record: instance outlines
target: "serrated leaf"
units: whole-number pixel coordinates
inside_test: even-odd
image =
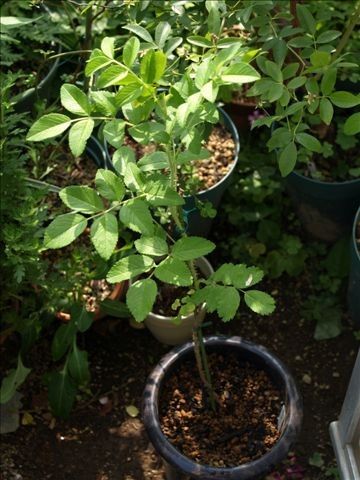
[[[153,256],[162,256],[168,254],[168,246],[166,240],[158,236],[146,236],[142,235],[139,239],[135,241],[135,246],[137,251],[142,254]]]
[[[299,143],[310,151],[313,152],[320,152],[322,149],[321,142],[313,136],[306,133],[300,133],[296,134],[296,139],[298,143]]]
[[[94,312],[88,312],[83,304],[79,303],[75,303],[71,308],[71,321],[74,322],[78,330],[83,333],[89,329],[93,322],[94,318]]]
[[[90,375],[88,359],[88,353],[85,351],[79,349],[74,341],[73,349],[69,356],[68,361],[68,366],[69,372],[71,376],[75,381],[79,385],[86,385],[90,379]]]
[[[71,321],[66,324],[59,326],[53,338],[51,349],[52,357],[55,362],[62,358],[74,340],[76,333],[76,326],[74,322],[75,321]]]
[[[95,104],[94,109],[95,111],[100,113],[105,116],[110,117],[115,117],[118,109],[115,101],[115,97],[114,93],[106,91],[98,90],[100,91],[92,91],[90,94],[92,99]]]
[[[123,48],[123,52],[122,56],[124,64],[128,67],[131,68],[136,59],[138,55],[140,47],[140,41],[135,37],[131,37],[125,44]]]
[[[129,201],[121,207],[120,212],[120,220],[123,224],[129,228],[134,231],[148,236],[152,235],[154,228],[153,220],[148,206],[143,200],[134,199]]]
[[[61,248],[68,245],[80,235],[85,229],[87,225],[87,220],[82,215],[73,213],[61,215],[54,219],[45,231],[44,242],[46,248]]]
[[[99,76],[96,81],[96,86],[100,89],[115,85],[120,85],[123,79],[128,76],[128,70],[124,67],[120,65],[111,65],[102,72]]]
[[[76,388],[66,370],[59,372],[53,372],[50,377],[49,386],[49,401],[51,409],[55,416],[58,416],[66,419],[69,415],[75,400]]]
[[[106,140],[110,145],[116,148],[122,147],[124,139],[125,133],[125,125],[126,125],[124,121],[120,119],[115,119],[105,124],[103,131],[103,133]]]
[[[116,217],[112,213],[108,212],[98,218],[95,219],[91,227],[90,234],[91,240],[95,248],[98,253],[104,260],[108,260],[113,253],[116,247],[118,239],[118,225]]]
[[[145,179],[142,173],[136,164],[132,163],[128,163],[126,166],[125,170],[124,179],[125,184],[130,190],[135,191],[142,191],[145,185],[146,184]]]
[[[138,36],[144,40],[149,43],[154,43],[152,38],[148,31],[144,28],[138,25],[127,25],[123,27],[123,28],[130,31],[134,33]]]
[[[85,116],[89,116],[91,111],[90,103],[87,95],[76,86],[72,84],[63,84],[60,90],[60,98],[62,106],[67,110],[72,113],[76,115]]]
[[[127,146],[122,146],[114,152],[112,160],[113,165],[117,173],[118,173],[123,176],[125,175],[126,169],[128,163],[135,163],[135,155],[134,150]]]
[[[297,4],[296,3],[296,8],[297,16],[300,22],[300,24],[304,29],[304,30],[313,35],[315,34],[316,28],[316,22],[313,16],[309,10],[305,5]]]
[[[193,279],[191,272],[189,268],[186,263],[182,261],[172,257],[168,257],[159,264],[156,268],[154,273],[155,277],[163,282],[179,286],[188,286],[192,285]]]
[[[132,83],[122,87],[116,94],[115,97],[117,108],[120,108],[132,102],[142,95],[143,89],[143,87],[138,83]]]
[[[114,46],[116,39],[115,37],[105,37],[101,42],[101,49],[104,54],[112,59],[114,58]]]
[[[148,315],[152,310],[156,298],[157,292],[157,286],[155,281],[151,279],[140,279],[134,283],[130,286],[126,296],[127,305],[131,313],[137,322],[141,322],[146,319]]]
[[[297,150],[296,145],[292,142],[291,141],[284,149],[281,153],[279,157],[279,168],[282,176],[284,177],[291,173],[293,170],[296,164],[297,158]]]
[[[205,99],[212,103],[214,103],[216,100],[218,94],[219,88],[219,86],[217,85],[212,81],[210,81],[203,85],[201,89],[201,92]]]
[[[128,280],[148,271],[154,267],[154,262],[152,258],[144,255],[140,255],[134,254],[120,260],[113,265],[110,270],[107,276],[107,280],[111,283],[115,283],[125,281],[123,280]]]
[[[240,84],[252,82],[260,79],[260,75],[253,67],[246,63],[239,62],[232,65],[223,71],[221,75],[221,79],[223,82],[233,84],[231,83]]]
[[[350,116],[346,121],[344,125],[344,133],[347,135],[355,135],[360,132],[360,112],[357,112]]]
[[[97,193],[93,188],[85,186],[70,186],[65,188],[60,191],[59,195],[62,201],[70,208],[79,212],[87,214],[97,213],[103,210],[104,206],[101,199]]]
[[[12,369],[7,376],[3,378],[0,391],[0,403],[3,404],[9,402],[14,395],[18,387],[24,382],[31,370],[23,365],[22,360],[20,355],[18,355],[18,360],[16,369]]]
[[[144,156],[137,162],[137,164],[141,170],[141,171],[145,172],[157,170],[161,170],[169,167],[169,163],[168,156],[165,152],[157,151]]]
[[[174,190],[169,186],[159,182],[150,182],[152,181],[146,183],[145,191],[147,200],[151,205],[156,206],[179,206],[185,203],[184,199]]]
[[[61,114],[52,113],[50,114],[44,115],[33,124],[28,133],[25,140],[32,141],[42,141],[46,139],[52,138],[64,132],[71,124],[71,120],[68,116]]]
[[[233,286],[210,285],[196,291],[191,297],[191,299],[196,305],[200,305],[206,302],[206,310],[210,312],[217,311],[219,315],[224,322],[231,320],[235,316],[240,304],[240,297],[238,292]]]
[[[173,246],[171,250],[171,255],[175,258],[179,260],[187,261],[195,259],[208,254],[213,251],[217,247],[214,243],[208,240],[201,237],[192,236],[190,237],[184,237],[178,240]]]
[[[100,69],[105,67],[106,66],[111,64],[112,62],[108,57],[104,55],[100,49],[94,49],[86,65],[85,70],[85,75],[88,76],[92,75],[94,73]]]
[[[89,139],[92,133],[95,124],[93,118],[88,118],[84,120],[78,121],[71,126],[69,133],[69,143],[70,149],[73,155],[77,157],[83,153],[85,149],[87,140]]]
[[[95,181],[96,187],[100,194],[105,198],[111,201],[121,201],[125,194],[125,187],[123,182],[121,178],[111,171],[103,169],[98,169],[96,174]]]
[[[166,66],[167,59],[164,53],[160,51],[148,50],[142,59],[140,65],[140,73],[142,78],[146,83],[150,84],[158,82],[161,78],[165,70]]]
[[[351,108],[356,106],[360,104],[360,95],[355,95],[349,92],[343,91],[338,91],[331,94],[330,97],[331,102],[336,106],[342,108]]]
[[[329,126],[333,117],[334,109],[330,101],[326,98],[322,98],[320,101],[320,117],[323,122]]]
[[[137,125],[133,127],[129,128],[129,133],[135,141],[144,145],[157,141],[158,142],[166,142],[169,137],[165,130],[163,125],[157,122],[149,121]]]
[[[275,309],[275,300],[268,294],[264,292],[256,290],[249,290],[244,293],[244,298],[245,302],[250,309],[256,313],[263,315],[268,315],[272,313]]]

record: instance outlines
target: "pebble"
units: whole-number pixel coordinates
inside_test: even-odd
[[[312,379],[310,375],[306,374],[304,374],[302,378],[302,381],[306,384],[310,385],[312,383]]]

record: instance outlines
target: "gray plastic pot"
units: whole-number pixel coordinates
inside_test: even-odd
[[[232,175],[238,162],[240,147],[240,141],[237,129],[234,123],[228,114],[221,107],[217,107],[220,113],[220,121],[230,132],[235,143],[235,158],[233,163],[227,174],[215,185],[207,190],[201,191],[194,196],[185,196],[185,205],[183,209],[185,223],[188,235],[207,236],[211,229],[212,225],[214,219],[205,217],[202,216],[196,205],[196,199],[197,199],[203,202],[211,202],[213,208],[217,209],[221,201],[222,196],[230,184]]]
[[[153,313],[150,313],[145,320],[145,325],[151,332],[156,339],[161,343],[169,345],[178,345],[184,343],[192,338],[192,333],[195,322],[194,314],[191,314],[182,318],[180,323],[174,323],[171,317]],[[209,277],[213,273],[213,269],[210,263],[203,256],[202,258],[197,259],[195,263],[205,278]],[[195,321],[202,323],[206,314],[205,303],[201,309],[198,317]]]
[[[302,421],[302,400],[292,375],[286,367],[278,358],[265,348],[237,337],[223,337],[213,336],[205,339],[206,351],[211,352],[217,351],[223,354],[233,353],[243,360],[266,372],[282,393],[283,404],[278,416],[278,420],[281,436],[273,448],[259,459],[233,468],[217,468],[197,463],[185,456],[170,443],[162,432],[159,417],[159,399],[168,379],[181,363],[190,358],[194,358],[193,343],[188,343],[174,349],[163,357],[148,378],[143,396],[142,416],[147,433],[155,449],[164,460],[167,480],[178,480],[188,478],[208,480],[248,480],[261,479],[285,459],[299,433]]]
[[[107,156],[103,146],[93,134],[89,139],[87,143],[85,153],[89,155],[94,162],[98,168],[102,168],[107,169],[109,168],[107,160]]]
[[[360,254],[356,240],[356,235],[357,225],[360,221],[360,206],[354,219],[354,221],[351,239],[350,254],[350,271],[347,297],[348,303],[349,312],[352,319],[357,328],[360,328]]]
[[[360,179],[342,182],[325,182],[312,179],[304,176],[296,172],[292,172],[286,179],[287,189],[292,199],[300,219],[307,232],[312,236],[320,240],[328,242],[334,242],[350,231],[353,219],[359,204],[360,196]]]

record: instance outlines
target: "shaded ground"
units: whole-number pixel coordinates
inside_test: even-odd
[[[91,360],[93,377],[91,388],[92,395],[85,395],[68,421],[54,421],[46,408],[46,393],[40,383],[38,373],[46,369],[48,347],[45,342],[37,348],[35,355],[39,369],[32,374],[23,398],[24,410],[31,414],[34,424],[22,425],[18,431],[1,437],[2,447],[3,480],[61,480],[65,479],[90,480],[157,480],[164,479],[161,463],[148,441],[139,418],[131,418],[126,412],[125,407],[131,405],[140,408],[142,390],[147,375],[167,348],[158,344],[146,330],[135,330],[128,326],[126,320],[102,320],[101,328],[89,333],[84,340]],[[262,319],[244,311],[237,320],[225,326],[215,319],[212,326],[207,328],[209,333],[215,332],[239,335],[263,344],[278,354],[289,366],[297,378],[304,397],[305,419],[302,433],[298,443],[294,448],[296,463],[305,473],[298,478],[286,473],[284,479],[301,478],[313,480],[326,479],[326,470],[308,466],[308,459],[315,451],[323,454],[324,465],[329,468],[334,460],[328,433],[329,422],[337,418],[343,399],[357,349],[357,343],[349,327],[336,339],[319,342],[313,339],[313,325],[305,323],[299,316],[299,308],[304,296],[302,285],[306,279],[301,277],[296,280],[285,279],[281,282],[272,282],[271,289],[277,295],[278,307],[274,315]]]

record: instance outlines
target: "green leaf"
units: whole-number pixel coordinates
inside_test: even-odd
[[[54,415],[66,419],[69,415],[75,400],[76,388],[66,370],[62,370],[61,372],[52,372],[49,383],[49,401],[51,408]]]
[[[89,100],[86,94],[74,85],[70,84],[63,84],[60,90],[60,98],[62,106],[67,110],[72,113],[76,115],[85,116],[90,116],[91,108]]]
[[[106,140],[110,145],[116,148],[120,148],[123,144],[125,133],[125,125],[126,125],[124,121],[120,119],[114,119],[106,124],[103,130],[103,133]]]
[[[142,279],[137,281],[129,287],[126,297],[127,305],[131,313],[137,322],[141,322],[146,319],[148,315],[152,310],[157,294],[157,285],[155,281],[151,279]]]
[[[156,206],[179,206],[185,203],[184,199],[174,190],[170,187],[160,182],[153,182],[149,181],[151,182],[147,182],[145,191],[147,200],[151,205]]]
[[[140,46],[140,42],[137,37],[131,37],[125,44],[123,48],[123,52],[122,56],[124,64],[128,67],[131,68],[137,57],[139,52]]]
[[[213,251],[217,247],[214,243],[208,240],[201,237],[192,236],[190,237],[184,237],[178,240],[173,246],[171,250],[171,254],[174,258],[185,261],[192,260],[208,254]]]
[[[256,81],[256,80],[260,79],[260,75],[253,67],[246,63],[239,62],[232,65],[223,71],[221,76],[221,80],[226,83],[242,84]]]
[[[143,90],[142,86],[137,83],[131,83],[131,84],[123,86],[116,94],[115,99],[117,107],[118,108],[119,108],[132,102],[138,98],[142,94]]]
[[[83,304],[79,303],[75,303],[71,309],[71,321],[74,322],[78,330],[83,333],[88,330],[91,326],[93,322],[94,318],[94,313],[88,312]]]
[[[302,76],[298,77],[296,77],[289,81],[288,85],[287,83],[287,88],[291,89],[295,89],[300,87],[304,85],[306,82],[306,77]]]
[[[263,315],[268,315],[272,313],[275,309],[275,300],[268,294],[264,292],[256,290],[249,290],[244,293],[244,298],[245,302],[250,309],[256,313]]]
[[[145,41],[149,43],[154,43],[152,38],[148,31],[144,28],[138,25],[127,25],[123,27],[123,28],[130,31],[134,33]]]
[[[160,51],[148,50],[144,56],[141,61],[140,68],[140,73],[142,78],[146,83],[150,84],[158,82],[161,78],[165,70],[166,66],[167,59],[164,53]]]
[[[210,81],[203,85],[201,89],[201,92],[205,99],[212,103],[214,103],[216,100],[218,94],[219,88],[219,86],[217,85],[212,81]]]
[[[123,79],[128,76],[128,70],[124,67],[120,65],[111,65],[102,72],[99,76],[96,81],[96,85],[98,89],[106,88],[113,85],[120,85]]]
[[[342,35],[342,33],[338,31],[333,30],[329,30],[320,34],[316,40],[316,42],[321,44],[324,43],[328,43],[334,40],[340,36]]]
[[[61,325],[57,330],[53,338],[51,349],[52,357],[55,362],[62,358],[74,340],[76,333],[76,326],[73,320],[65,324]]]
[[[313,35],[315,34],[316,30],[316,22],[313,16],[307,7],[303,5],[297,3],[296,7],[296,11],[300,24],[304,29],[307,32]]]
[[[2,404],[6,403],[11,400],[17,389],[20,385],[24,382],[31,370],[23,365],[22,360],[20,355],[18,355],[17,369],[12,369],[7,376],[3,378],[0,391],[0,403]]]
[[[191,297],[191,299],[196,305],[200,305],[206,302],[206,310],[210,312],[217,311],[218,314],[224,322],[231,320],[235,316],[240,304],[240,297],[238,292],[234,287],[218,285],[210,285],[196,291]]]
[[[60,191],[59,195],[61,199],[68,207],[72,209],[86,214],[90,214],[99,212],[103,210],[104,206],[101,199],[97,193],[94,189],[86,186],[70,186],[65,188]]]
[[[147,205],[144,201],[136,199],[132,199],[122,206],[120,210],[120,221],[126,226],[132,230],[136,232],[140,233],[144,235],[151,236],[154,230],[153,220],[151,214]]]
[[[166,240],[158,236],[141,236],[140,239],[136,240],[135,243],[136,250],[141,254],[153,256],[162,256],[168,254],[168,246]]]
[[[284,90],[285,87],[281,84],[273,82],[270,87],[268,91],[267,97],[270,102],[274,102],[278,100],[282,97]]]
[[[314,452],[314,453],[309,459],[309,465],[314,466],[319,468],[323,467],[325,463],[323,459],[323,455],[318,452]]]
[[[98,253],[104,260],[108,260],[113,253],[116,247],[118,240],[118,225],[116,217],[112,213],[108,212],[98,218],[95,219],[91,227],[90,236],[91,236],[91,240],[95,248]]]
[[[261,281],[263,277],[263,271],[255,267],[246,267],[246,265],[242,264],[235,265],[231,264],[223,264],[211,277],[212,280],[223,283],[225,285],[232,285],[235,287],[240,289],[247,288]]]
[[[291,141],[284,149],[281,153],[279,159],[279,168],[282,176],[284,177],[291,173],[293,170],[296,164],[297,156],[297,150],[296,145],[292,142]]]
[[[130,190],[135,191],[142,191],[145,185],[145,179],[142,173],[136,164],[132,163],[128,163],[125,170],[124,180],[125,184]]]
[[[104,55],[102,51],[98,49],[94,49],[86,65],[85,70],[85,75],[88,76],[92,75],[94,73],[100,69],[105,67],[106,66],[111,64],[112,62],[108,57]]]
[[[330,97],[331,102],[336,106],[342,108],[351,108],[356,106],[360,104],[360,95],[355,95],[349,92],[343,91],[339,91],[331,94]]]
[[[132,137],[135,141],[144,145],[154,142],[166,142],[169,138],[167,133],[166,133],[163,125],[157,122],[149,121],[137,125],[133,127],[129,128],[129,132]]]
[[[101,42],[101,49],[104,54],[112,59],[114,58],[114,46],[116,39],[115,37],[105,37]]]
[[[73,155],[77,157],[81,155],[84,151],[86,146],[87,141],[91,135],[94,127],[94,121],[91,117],[83,120],[78,121],[71,126],[69,133],[69,143],[70,149]]]
[[[321,144],[318,139],[317,139],[313,136],[306,133],[298,133],[297,135],[296,133],[296,138],[297,142],[312,152],[321,152],[322,148]]]
[[[105,198],[111,201],[121,201],[125,194],[125,187],[122,179],[113,172],[109,170],[102,169],[98,169],[96,174],[95,181],[96,187],[100,194]]]
[[[157,170],[161,170],[169,167],[169,163],[168,156],[165,152],[157,151],[144,156],[136,163],[141,168],[141,171],[145,172]]]
[[[114,152],[112,160],[113,165],[117,173],[123,176],[125,175],[126,169],[128,163],[136,163],[135,157],[135,153],[133,149],[127,146],[122,146]]]
[[[155,42],[160,49],[164,49],[163,48],[171,32],[171,27],[169,23],[167,22],[161,22],[156,26],[155,33]]]
[[[329,95],[333,90],[336,82],[337,70],[334,68],[329,68],[324,74],[321,81],[321,90],[324,96],[325,95]]]
[[[115,96],[112,92],[104,91],[91,91],[91,98],[95,104],[94,110],[105,116],[110,117],[115,117],[118,109],[115,100]]]
[[[356,113],[352,114],[346,121],[344,125],[344,133],[347,135],[355,135],[360,132],[360,111]]]
[[[71,376],[75,381],[79,385],[85,385],[89,382],[90,378],[90,373],[89,369],[88,356],[87,352],[79,349],[78,348],[75,342],[74,343],[73,349],[68,358],[68,366],[69,372]]]
[[[71,124],[71,120],[68,116],[61,114],[52,113],[50,114],[44,115],[33,124],[28,133],[25,140],[32,141],[42,141],[46,139],[52,138],[64,132]]]
[[[44,242],[46,248],[61,248],[68,245],[80,235],[85,229],[87,225],[87,220],[81,215],[73,213],[61,215],[52,221],[45,231]]]
[[[129,310],[125,304],[116,300],[105,299],[101,303],[100,307],[102,312],[109,316],[111,316],[117,318],[129,318],[130,314]]]
[[[331,61],[331,54],[327,52],[323,51],[315,51],[310,57],[311,64],[316,67],[323,67],[329,65]]]
[[[188,39],[187,40],[190,44],[206,48],[210,48],[213,46],[212,42],[205,38],[206,37],[198,36],[190,36],[186,38]]]
[[[154,267],[154,262],[152,258],[144,255],[140,255],[134,254],[120,260],[113,265],[107,275],[107,280],[111,283],[115,283],[130,279],[135,277],[150,270]]]
[[[329,126],[333,117],[334,110],[332,105],[330,101],[326,98],[322,98],[320,101],[320,117],[323,122]]]
[[[159,264],[156,268],[154,274],[157,278],[163,282],[179,286],[188,286],[192,285],[193,279],[192,275],[186,263],[182,261],[172,257],[168,257]]]
[[[280,67],[274,62],[268,60],[266,61],[265,62],[265,66],[267,74],[275,81],[281,83],[283,80],[283,76]]]

